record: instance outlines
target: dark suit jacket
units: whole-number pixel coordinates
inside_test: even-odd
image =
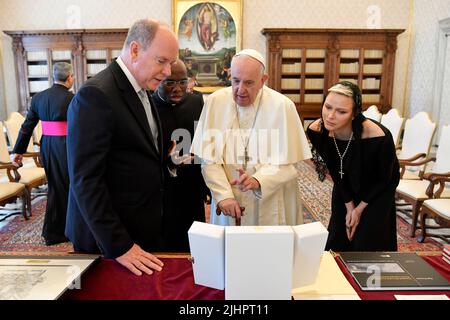
[[[172,178],[166,170],[165,183],[165,210],[164,221],[166,227],[163,232],[167,251],[184,252],[189,252],[188,231],[194,221],[198,221],[205,222],[205,217],[204,202],[209,191],[203,179],[200,164],[191,164],[177,167],[177,176]],[[162,126],[164,154],[168,154],[170,146],[172,148],[172,139],[177,139],[177,147],[183,147],[182,153],[189,153],[190,148],[195,129],[195,122],[199,119],[203,106],[203,100],[202,96],[191,94],[187,94],[182,102],[175,104],[168,103],[162,100],[157,92],[152,95],[153,101],[158,111]],[[180,137],[180,133],[175,130],[184,129],[188,131],[190,135]]]
[[[134,242],[147,251],[159,251],[163,249],[161,236],[163,208],[162,204],[163,192],[163,157],[156,149],[144,109],[140,99],[118,64],[114,60],[108,68],[86,82],[73,99],[68,112],[68,161],[70,180],[69,204],[66,228],[66,235],[72,242],[76,251],[93,252],[101,251],[106,257],[113,258],[120,256],[130,249]],[[158,123],[161,138],[162,135],[157,114],[152,104],[153,114]]]

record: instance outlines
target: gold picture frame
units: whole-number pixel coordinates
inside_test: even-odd
[[[196,82],[196,89],[204,93],[210,93],[216,90],[230,85],[229,70],[232,56],[242,48],[242,24],[243,0],[200,1],[196,0],[172,0],[172,19],[173,29],[178,38],[180,47],[180,59],[184,61],[188,69],[188,76],[194,78]]]

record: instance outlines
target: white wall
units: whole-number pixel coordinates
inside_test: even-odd
[[[375,5],[380,8],[380,28],[399,29],[405,29],[408,27],[409,15],[409,0],[294,0],[244,0],[244,46],[251,47],[265,52],[265,38],[260,31],[264,28],[340,28],[366,28],[371,15],[367,11],[370,6]]]
[[[7,113],[6,112],[6,107],[5,90],[3,66],[3,48],[3,44],[1,40],[0,43],[0,119],[5,119]]]
[[[411,0],[249,0],[244,0],[243,33],[243,46],[257,49],[265,54],[266,39],[261,33],[261,29],[268,27],[310,28],[367,28],[367,23],[371,21],[372,14],[367,12],[368,8],[374,5],[378,7],[380,13],[379,28],[408,29],[410,16]],[[65,29],[72,23],[73,8],[80,11],[80,23],[79,28],[112,28],[129,27],[135,19],[146,17],[154,17],[171,24],[171,0],[57,0],[0,0],[0,30]],[[5,86],[5,96],[0,98],[0,116],[17,108],[17,96],[11,46],[11,42],[8,36],[1,34],[0,57],[3,57],[3,74]],[[406,33],[399,37],[399,47],[397,52],[396,71],[396,77],[394,83],[394,106],[403,110],[406,79],[409,42],[409,35]],[[0,76],[0,94],[2,94],[1,87],[1,73]]]
[[[413,31],[411,64],[406,101],[409,106],[409,113],[405,114],[409,117],[414,115],[420,111],[426,111],[432,113],[434,96],[437,57],[438,47],[439,21],[450,17],[450,0],[435,0],[431,1],[423,0],[414,0],[414,16],[412,29]],[[442,100],[446,105],[441,110],[440,118],[450,119],[450,90],[443,90],[446,95]],[[450,64],[447,59],[450,59],[450,53],[447,49],[446,79],[448,84],[450,75]]]

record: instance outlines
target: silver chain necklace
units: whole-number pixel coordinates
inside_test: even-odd
[[[251,135],[254,129],[255,124],[261,104],[263,91],[262,93],[261,91],[261,96],[257,107],[256,110],[252,125],[250,129],[250,133],[248,137],[244,139],[241,133],[241,130],[239,118],[239,112],[237,104],[235,102],[236,108],[236,116],[239,129],[239,134],[241,139],[244,146],[244,154],[242,157],[238,157],[238,160],[243,160],[243,169],[245,172],[247,168],[247,164],[251,159],[248,155],[248,147]]]
[[[348,141],[346,148],[342,155],[341,154],[338,147],[334,133],[333,134],[333,139],[336,149],[337,152],[340,159],[340,168],[339,175],[340,173],[340,178],[343,179],[344,172],[343,171],[343,160],[347,152],[353,137],[353,132],[352,132],[349,140]]]

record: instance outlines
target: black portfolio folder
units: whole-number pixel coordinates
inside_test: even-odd
[[[385,252],[347,252],[339,254],[341,259],[362,290],[450,290],[450,283],[431,266],[415,253]]]

